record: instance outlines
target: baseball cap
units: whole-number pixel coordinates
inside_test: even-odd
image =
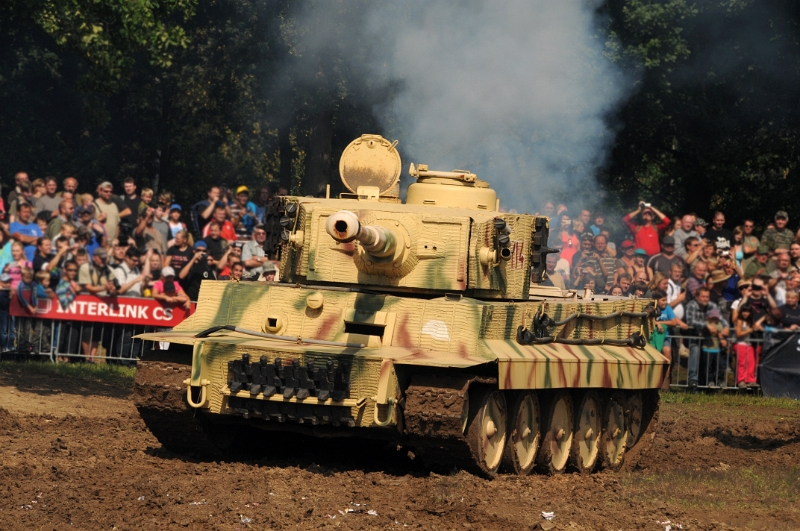
[[[105,248],[101,247],[99,247],[94,250],[93,255],[94,256],[98,256],[102,258],[108,258],[108,252]]]
[[[781,218],[785,218],[788,219],[788,214],[786,211],[780,210],[782,211],[778,211],[775,215],[775,219]]]
[[[719,310],[717,309],[712,309],[707,313],[706,317],[709,319],[713,318],[717,318],[717,319],[721,318],[721,314]]]
[[[274,264],[270,262],[267,262],[262,268],[262,272],[265,273],[273,273],[277,272],[277,270]]]
[[[757,254],[764,255],[769,254],[769,248],[767,245],[763,244],[757,248]]]
[[[580,235],[580,240],[594,241],[594,234],[592,233],[586,232]]]
[[[708,227],[708,224],[703,218],[697,217],[694,224],[696,226]]]
[[[204,241],[200,240],[196,242],[193,247],[194,249],[203,248],[207,248],[207,244]]]
[[[641,248],[637,248],[634,253],[636,255],[640,255],[647,256],[647,254],[645,250]]]
[[[632,248],[636,246],[635,245],[634,242],[628,239],[621,241],[621,247],[623,250],[628,248]]]
[[[170,206],[170,211],[176,210],[181,211],[182,211],[182,208],[180,204],[175,203]]]
[[[675,241],[674,237],[670,235],[667,235],[663,237],[662,242],[663,245],[675,245]]]
[[[77,214],[80,215],[87,212],[93,214],[94,214],[94,207],[91,205],[82,205],[76,209]]]
[[[111,182],[107,181],[103,181],[98,185],[98,189],[112,188],[113,190],[113,185]]]
[[[250,191],[248,187],[244,185],[240,185],[242,186],[237,187],[236,192],[237,195],[241,193],[247,193],[249,196],[250,192]]]
[[[174,269],[170,266],[166,266],[161,269],[161,275],[162,277],[175,276],[175,273]]]

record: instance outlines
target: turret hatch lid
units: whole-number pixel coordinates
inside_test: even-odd
[[[378,187],[381,194],[390,190],[398,181],[400,177],[402,163],[396,147],[398,141],[390,142],[379,135],[364,134],[347,146],[341,156],[339,168],[341,179],[344,184],[351,192],[356,193],[359,187]]]

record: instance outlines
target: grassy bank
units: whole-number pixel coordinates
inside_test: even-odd
[[[749,394],[739,394],[722,392],[696,393],[691,393],[687,391],[670,391],[661,393],[661,400],[663,404],[683,404],[706,405],[713,405],[729,407],[740,407],[744,406],[761,407],[770,407],[792,409],[800,409],[800,401],[788,398],[772,398],[759,395]]]
[[[25,372],[63,378],[100,382],[123,389],[131,389],[136,372],[136,368],[104,364],[71,363],[27,362],[0,361],[0,372],[11,375]]]

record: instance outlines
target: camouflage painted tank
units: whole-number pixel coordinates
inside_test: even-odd
[[[231,423],[249,430],[264,430],[263,444],[283,430],[300,431],[309,435],[383,437],[414,448],[423,458],[455,464],[492,476],[503,467],[521,475],[536,469],[554,474],[571,468],[585,473],[603,467],[615,469],[634,459],[651,439],[657,422],[658,393],[669,362],[647,343],[656,312],[651,301],[568,292],[543,285],[548,234],[548,218],[501,212],[494,190],[468,171],[439,172],[411,164],[413,178],[404,204],[399,199],[400,158],[393,144],[378,136],[365,135],[350,144],[341,157],[340,174],[350,192],[335,199],[284,197],[280,283],[204,281],[195,313],[172,331],[139,336],[171,343],[168,351],[153,351],[139,364],[135,393],[140,414],[164,446],[177,451],[212,452],[235,448]]]

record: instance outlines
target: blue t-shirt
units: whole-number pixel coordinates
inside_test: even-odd
[[[44,236],[36,223],[31,223],[25,224],[18,221],[10,223],[9,230],[10,234],[18,233],[25,236],[32,236],[39,237]],[[24,245],[24,250],[28,261],[33,262],[36,251],[36,245],[35,244],[30,244]]]
[[[660,321],[669,321],[676,318],[673,308],[668,304],[661,312],[661,314],[657,320]]]

